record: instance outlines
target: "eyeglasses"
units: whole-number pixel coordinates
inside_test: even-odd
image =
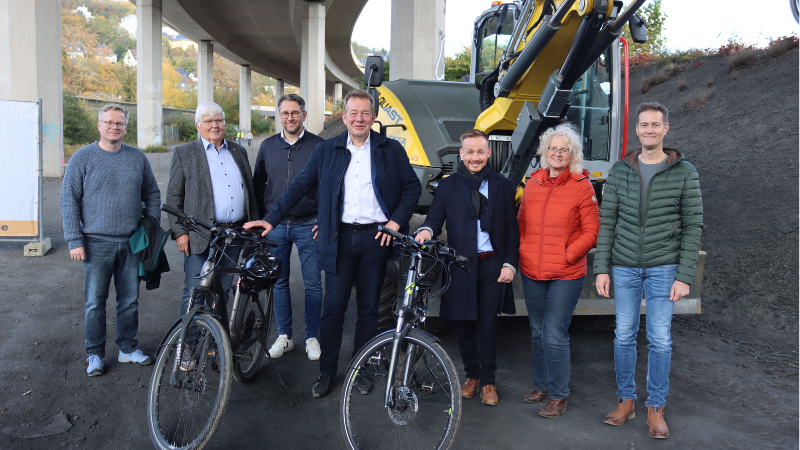
[[[106,121],[100,120],[99,122],[103,123],[108,128],[118,128],[122,129],[126,127],[127,125],[126,123],[120,122]]]
[[[571,151],[569,149],[563,148],[552,147],[548,147],[548,150],[552,152],[552,153],[561,154],[567,154]]]
[[[211,126],[213,124],[221,126],[222,125],[225,123],[224,119],[215,119],[211,120],[203,120],[202,123],[207,126]]]
[[[354,119],[360,115],[360,116],[366,120],[370,120],[373,116],[373,112],[371,111],[364,111],[360,112],[356,111],[349,111],[347,114],[348,117]]]
[[[300,111],[294,111],[292,112],[282,112],[280,113],[280,117],[284,119],[288,119],[290,116],[295,119],[300,117],[301,113]]]

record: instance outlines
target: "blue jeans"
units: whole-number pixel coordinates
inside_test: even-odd
[[[636,399],[634,375],[636,364],[636,338],[640,324],[640,309],[643,296],[646,302],[646,332],[649,345],[647,384],[648,399],[644,402],[646,406],[661,407],[665,406],[665,398],[668,392],[672,344],[670,330],[674,303],[669,299],[670,291],[675,279],[677,264],[642,268],[614,266],[612,272],[614,285],[616,324],[614,347],[616,374],[618,389],[617,396],[622,399]]]
[[[305,223],[285,225],[280,223],[267,235],[267,239],[278,243],[275,253],[281,260],[281,276],[273,288],[274,309],[279,334],[284,334],[292,338],[292,308],[290,288],[290,274],[292,243],[296,245],[301,264],[305,293],[305,322],[306,326],[305,339],[318,338],[322,303],[321,273],[318,264],[317,244],[313,237],[312,229],[316,224],[316,218]]]
[[[522,283],[532,336],[532,369],[535,389],[544,392],[549,392],[549,397],[554,400],[566,399],[570,395],[569,385],[571,374],[569,335],[568,331],[573,313],[581,293],[585,277],[571,280],[533,280],[523,274]]]
[[[179,316],[181,317],[187,312],[192,288],[200,286],[200,280],[194,277],[200,274],[203,265],[208,258],[209,254],[208,247],[203,253],[197,254],[192,253],[188,256],[184,256],[184,269],[185,275],[181,301],[180,303]],[[241,246],[229,246],[225,253],[228,257],[222,256],[216,268],[230,267],[234,267],[238,260],[239,255],[241,251]],[[227,295],[232,283],[233,275],[226,275],[221,278],[223,289],[223,298],[227,301]],[[196,298],[196,303],[205,301],[205,294],[199,292]]]
[[[120,351],[129,353],[135,350],[138,343],[135,337],[138,330],[138,306],[139,278],[138,274],[139,260],[133,253],[128,242],[116,242],[87,237],[84,240],[85,259],[83,265],[85,280],[84,288],[85,304],[85,343],[87,355],[105,356],[106,330],[106,301],[108,297],[110,284],[113,276],[117,302],[116,313],[116,343]]]

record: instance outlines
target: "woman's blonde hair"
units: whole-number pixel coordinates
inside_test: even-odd
[[[570,123],[564,123],[557,126],[549,128],[541,135],[538,149],[536,154],[540,157],[540,167],[545,169],[549,168],[549,164],[545,156],[551,143],[553,137],[558,136],[562,137],[566,142],[570,153],[572,157],[570,164],[570,172],[578,174],[583,172],[582,141],[581,137],[575,126]]]

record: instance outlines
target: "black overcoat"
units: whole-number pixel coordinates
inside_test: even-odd
[[[451,266],[450,272],[452,279],[450,287],[442,296],[440,312],[440,316],[449,320],[478,320],[477,297],[477,217],[473,208],[467,184],[453,174],[441,180],[438,186],[426,220],[420,227],[430,228],[434,237],[440,235],[446,219],[448,244],[460,255],[468,257],[468,273],[455,266]],[[488,181],[489,192],[488,199],[492,214],[490,240],[493,248],[502,263],[507,263],[517,269],[519,260],[519,230],[516,216],[515,189],[512,181],[490,170]],[[506,314],[516,314],[512,284],[506,286],[499,311]]]

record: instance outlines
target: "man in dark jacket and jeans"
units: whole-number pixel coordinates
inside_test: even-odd
[[[648,398],[645,404],[648,410],[647,420],[650,436],[654,438],[669,438],[669,430],[663,418],[663,409],[669,386],[671,347],[670,328],[674,303],[687,296],[694,277],[701,237],[703,209],[698,174],[678,150],[663,148],[663,140],[669,129],[667,108],[657,103],[644,103],[638,107],[636,130],[643,148],[629,154],[613,166],[605,184],[601,212],[601,223],[594,263],[597,291],[601,295],[609,298],[610,274],[613,274],[615,289],[616,338],[614,348],[618,401],[616,409],[607,415],[604,421],[611,425],[620,425],[634,416],[636,348],[636,336],[639,329],[640,311],[643,295],[646,302],[646,328],[649,345],[647,384]]]
[[[345,110],[342,116],[348,132],[325,141],[316,148],[305,168],[294,179],[264,220],[245,224],[246,229],[259,226],[269,232],[286,217],[287,213],[316,187],[319,193],[318,222],[319,226],[317,239],[320,268],[326,272],[326,292],[320,326],[320,375],[312,388],[312,395],[318,398],[328,395],[337,370],[343,331],[344,317],[354,283],[356,287],[357,318],[353,347],[353,354],[377,334],[379,298],[388,259],[391,253],[392,237],[376,231],[380,224],[395,231],[408,232],[408,224],[421,193],[421,185],[401,144],[371,130],[376,117],[371,96],[364,91],[350,91],[345,98]],[[359,376],[356,387],[362,394],[368,394],[372,386]]]
[[[314,188],[290,209],[283,220],[268,234],[267,238],[279,244],[275,251],[281,261],[282,273],[273,290],[274,306],[279,336],[269,351],[271,358],[278,358],[295,347],[292,338],[292,310],[289,280],[290,272],[292,244],[296,245],[302,268],[305,293],[306,352],[310,360],[318,360],[320,355],[318,338],[322,301],[321,275],[318,263],[316,242],[313,238],[317,220],[318,190]],[[253,183],[261,217],[271,210],[294,178],[306,165],[314,149],[323,139],[305,130],[303,124],[307,114],[304,99],[296,94],[286,94],[278,100],[278,115],[284,128],[281,132],[263,141],[256,160]]]

